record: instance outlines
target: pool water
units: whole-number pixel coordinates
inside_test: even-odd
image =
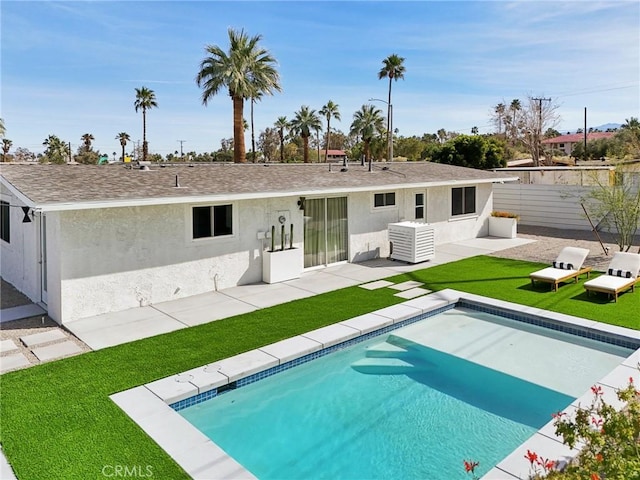
[[[483,313],[455,309],[309,362],[180,411],[183,416],[260,479],[368,479],[409,478],[454,480],[469,478],[463,467],[463,460],[480,460],[479,475],[486,472],[550,420],[551,413],[562,410],[578,395],[499,370],[536,370],[533,345],[539,344],[546,353],[549,348],[566,360],[567,355],[582,360],[595,352],[595,364],[584,367],[581,382],[588,385],[600,378],[599,371],[618,363],[628,350],[612,351],[610,346],[594,350],[594,345],[564,343],[561,349],[550,345],[561,340],[505,325],[503,320]],[[504,352],[522,343],[527,349],[517,348],[527,356],[512,356],[506,361]],[[554,370],[538,378],[554,377],[553,385],[562,374]],[[573,379],[567,378],[570,391],[577,387]],[[482,354],[485,350],[494,351],[487,359]]]

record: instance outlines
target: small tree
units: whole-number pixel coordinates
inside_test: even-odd
[[[600,222],[607,230],[613,234],[621,251],[629,251],[633,244],[637,230],[640,226],[640,174],[637,172],[625,171],[618,165],[615,172],[613,185],[604,184],[601,179],[594,175],[594,181],[596,185],[583,200],[590,215],[600,220]]]

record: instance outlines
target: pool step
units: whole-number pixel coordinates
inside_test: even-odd
[[[399,358],[408,353],[407,349],[385,342],[378,344],[374,345],[366,349],[366,357],[371,358]]]
[[[352,363],[351,367],[355,370],[361,373],[370,374],[384,375],[405,374],[411,372],[415,367],[411,364],[399,358],[365,358]]]

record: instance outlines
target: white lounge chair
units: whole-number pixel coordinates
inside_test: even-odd
[[[617,303],[618,294],[630,288],[633,292],[638,281],[638,277],[640,270],[640,254],[625,252],[616,252],[611,261],[606,272],[602,275],[587,282],[584,285],[588,295],[592,292],[597,292],[606,293],[613,296]]]
[[[559,283],[562,283],[574,278],[577,284],[580,275],[584,273],[589,277],[591,267],[583,267],[584,261],[589,253],[588,249],[576,247],[564,247],[558,255],[557,259],[553,262],[552,266],[532,273],[530,275],[532,286],[536,283],[534,281],[550,283],[553,291],[557,291]]]

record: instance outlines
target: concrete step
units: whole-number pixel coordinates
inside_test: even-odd
[[[405,374],[411,372],[415,367],[411,364],[401,359],[395,358],[365,358],[352,363],[351,367],[358,372],[366,374],[385,375],[396,375]]]
[[[408,353],[406,349],[386,342],[382,342],[384,343],[377,344],[367,348],[366,351],[366,357],[373,358],[399,358]]]

